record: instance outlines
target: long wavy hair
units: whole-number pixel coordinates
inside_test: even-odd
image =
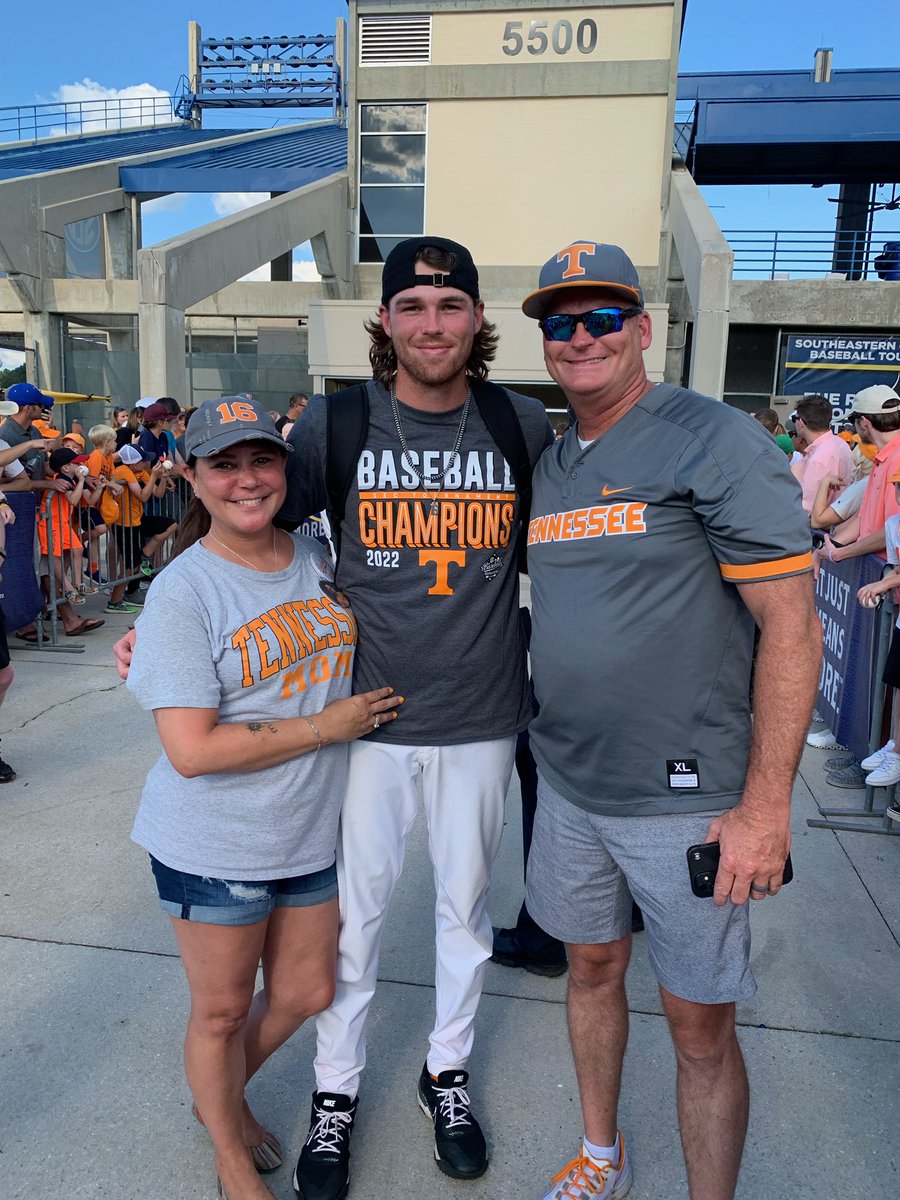
[[[366,321],[364,326],[370,337],[369,357],[374,378],[386,387],[390,387],[397,374],[398,362],[392,340],[384,331],[380,318],[377,314],[375,317]],[[470,381],[476,383],[484,382],[488,378],[489,366],[495,357],[499,339],[495,324],[483,318],[481,329],[475,335],[471,352],[466,364],[466,374]],[[440,271],[449,272],[455,267],[456,257],[452,253],[433,247],[424,247],[420,252],[417,260]]]

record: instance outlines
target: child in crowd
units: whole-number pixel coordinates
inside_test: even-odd
[[[113,478],[115,468],[116,436],[114,431],[109,425],[99,424],[90,428],[88,435],[92,448],[87,460],[89,476],[103,483],[98,506],[82,511],[82,527],[84,535],[89,537],[89,554],[91,566],[91,577],[97,582],[101,582],[100,567],[100,539],[118,519],[120,510],[119,500],[123,488]]]
[[[87,490],[88,474],[86,464],[74,461],[79,458],[72,449],[60,448],[50,453],[48,465],[52,476],[59,476],[70,481],[72,485],[67,492],[49,491],[39,514],[37,532],[42,557],[40,578],[49,580],[51,564],[56,585],[56,597],[64,597],[70,603],[82,603],[85,595],[98,591],[92,584],[85,584],[82,578],[82,546],[73,520],[74,510],[83,504],[94,504],[99,497],[102,485],[95,481],[94,486]]]
[[[900,743],[900,696],[896,693],[900,686],[900,613],[898,615],[882,678],[883,684],[894,690],[893,704],[892,737],[879,749],[862,761],[861,766],[867,771],[866,784],[872,786],[888,786],[900,782],[900,754],[896,751]],[[876,607],[884,595],[893,589],[900,587],[900,514],[888,518],[884,526],[887,562],[890,568],[881,580],[863,586],[858,593],[858,602],[866,607]],[[900,470],[891,475],[896,500],[900,504]],[[895,803],[887,812],[895,820],[900,821],[900,800]]]
[[[119,451],[120,465],[115,468],[113,478],[123,485],[119,517],[113,527],[114,545],[117,556],[115,574],[120,577],[143,575],[153,577],[152,556],[177,530],[177,523],[169,518],[144,514],[144,502],[164,494],[167,484],[167,472],[163,461],[158,461],[147,471],[149,464],[135,446],[125,445]],[[119,583],[113,589],[106,609],[107,613],[134,614],[143,603],[139,593],[139,578],[135,578],[126,596],[126,582]]]

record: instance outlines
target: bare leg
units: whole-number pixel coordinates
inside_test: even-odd
[[[272,1193],[261,1183],[245,1143],[242,1125],[242,1104],[246,1073],[244,1035],[266,931],[266,921],[244,926],[219,926],[171,918],[191,991],[191,1009],[184,1049],[185,1072],[196,1104],[216,1150],[216,1167],[230,1200],[272,1200]]]
[[[263,954],[263,988],[253,997],[244,1038],[247,1081],[251,1078],[266,1060],[297,1031],[307,1018],[327,1008],[334,997],[338,928],[338,900],[308,907],[277,907],[270,917]],[[248,1145],[259,1145],[266,1131],[254,1117],[244,1101],[244,1137]]]
[[[569,1032],[581,1100],[585,1134],[590,1141],[600,1145],[614,1145],[617,1128],[617,1111],[623,1062],[628,1036],[628,1012],[624,981],[631,950],[631,934],[614,942],[594,945],[567,944],[569,971],[567,1006]]]
[[[678,1116],[691,1200],[730,1200],[734,1197],[746,1133],[749,1107],[749,1088],[742,1055],[736,1036],[734,1004],[702,1005],[683,1000],[660,987],[662,1000],[676,1052]]]

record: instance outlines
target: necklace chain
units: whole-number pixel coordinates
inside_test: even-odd
[[[414,464],[402,427],[398,403],[393,382],[390,388],[390,397],[393,415],[398,437],[402,450],[401,460],[418,479],[420,485],[426,489],[440,492],[443,488],[446,477],[459,453],[463,439],[472,395],[471,387],[468,388],[453,448],[446,460],[443,470],[439,474],[420,471]],[[431,505],[431,512],[436,513],[438,501],[436,496]]]
[[[206,536],[226,550],[254,570],[261,571],[265,569],[253,563],[231,547],[209,532]],[[280,570],[276,539],[276,531],[273,526],[272,535],[272,547],[275,565],[274,569],[276,573]]]

